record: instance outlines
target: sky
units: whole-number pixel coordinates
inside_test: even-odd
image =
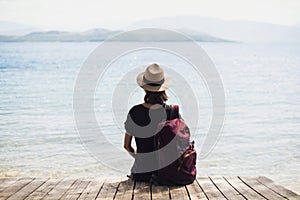
[[[0,0],[0,21],[6,21],[24,24],[34,26],[45,29],[78,30],[100,27],[112,29],[120,29],[135,21],[168,16],[206,16],[229,20],[247,20],[265,22],[269,22],[274,24],[289,25],[300,24],[300,0],[184,0],[125,0],[31,0]]]

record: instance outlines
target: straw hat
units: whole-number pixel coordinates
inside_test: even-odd
[[[163,91],[169,88],[170,84],[170,77],[164,75],[164,71],[163,70],[158,64],[155,63],[148,66],[145,71],[137,76],[137,84],[142,88],[145,90],[154,92],[158,92]]]

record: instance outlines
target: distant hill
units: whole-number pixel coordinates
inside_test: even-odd
[[[230,40],[245,42],[257,42],[261,43],[268,42],[279,42],[277,43],[288,42],[292,43],[296,42],[300,42],[300,28],[299,24],[294,26],[286,26],[267,23],[250,21],[242,20],[223,20],[215,18],[208,17],[192,16],[176,16],[172,17],[165,17],[146,20],[141,20],[134,23],[125,28],[132,29],[150,27],[170,29],[191,29],[202,33],[206,33],[215,37]]]
[[[123,27],[123,30],[130,30],[142,28],[158,28],[174,30],[184,33],[197,41],[214,42],[224,42],[233,41],[255,43],[300,43],[300,23],[293,26],[286,26],[260,22],[241,20],[224,20],[210,17],[192,16],[172,16],[138,21],[126,27]],[[3,22],[0,21],[0,41],[12,42],[21,41],[101,41],[122,32],[118,30],[94,29],[82,32],[49,31],[45,32],[37,28],[15,23]],[[138,41],[151,40],[151,38],[146,38],[142,35],[136,35],[132,34],[127,36],[126,40],[131,41]],[[166,35],[166,40],[169,41],[174,40]]]
[[[87,31],[77,33],[75,32],[56,31],[40,32],[34,32],[14,39],[17,41],[65,41],[69,42],[74,41],[99,41],[104,40],[110,35],[116,33],[116,31],[111,31],[104,29],[95,29]]]
[[[126,37],[119,38],[117,33],[121,33],[123,31],[113,31],[105,29],[93,29],[88,31],[80,32],[74,32],[56,31],[38,32],[34,32],[21,36],[0,36],[0,41],[5,42],[14,42],[37,41],[60,41],[64,42],[83,41],[102,41],[110,37],[117,35],[113,40],[130,41],[156,41],[155,38],[160,38],[159,41],[179,41],[186,40],[186,38],[175,38],[170,35],[165,35],[161,37],[157,37],[153,31],[151,34],[141,31],[137,32],[132,32],[126,35]],[[198,31],[186,30],[183,29],[178,31],[185,34],[193,39],[197,41],[212,42],[230,42],[229,40],[225,40],[220,38],[214,37],[208,34],[205,34]]]

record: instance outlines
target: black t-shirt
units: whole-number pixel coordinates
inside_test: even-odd
[[[155,151],[155,137],[154,137],[157,132],[157,127],[159,123],[164,121],[169,118],[170,114],[170,110],[168,106],[163,105],[162,107],[155,109],[150,109],[146,107],[141,104],[132,107],[129,112],[126,119],[125,124],[125,129],[127,133],[135,137],[136,144],[138,153],[144,153],[151,152]]]

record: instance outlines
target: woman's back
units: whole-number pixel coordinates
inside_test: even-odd
[[[168,119],[170,114],[170,110],[166,108],[165,104],[155,109],[150,108],[144,104],[139,104],[132,107],[129,112],[125,124],[125,128],[131,135],[135,137],[136,144],[137,148],[137,153],[146,153],[155,151],[155,136],[157,132],[157,127],[159,123]]]

